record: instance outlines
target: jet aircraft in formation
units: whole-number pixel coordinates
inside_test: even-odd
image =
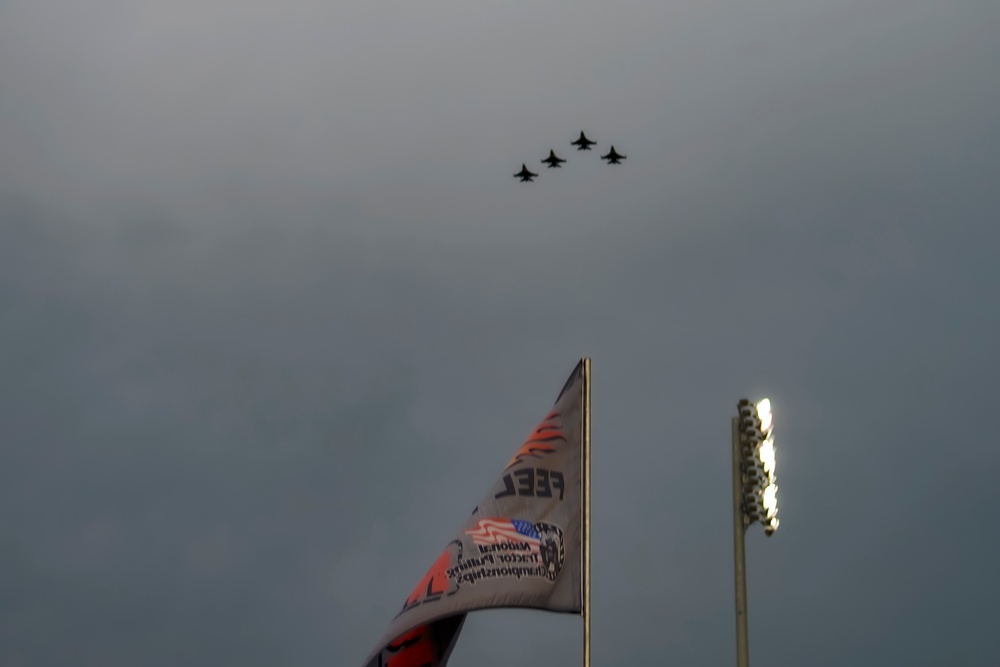
[[[581,131],[580,136],[576,141],[571,142],[571,145],[579,146],[577,150],[591,150],[590,146],[597,143],[588,139],[585,135],[583,131]]]
[[[626,159],[626,155],[621,155],[616,152],[614,146],[612,145],[609,153],[601,157],[601,159],[607,160],[609,164],[621,164],[621,160]]]
[[[566,160],[559,158],[555,155],[554,150],[550,150],[550,156],[541,160],[542,163],[548,163],[548,168],[560,168],[562,163],[566,162]]]
[[[582,130],[577,140],[570,142],[571,145],[576,146],[578,151],[587,150],[591,150],[591,146],[596,145],[597,142],[588,139]],[[550,150],[549,156],[541,160],[542,163],[546,163],[549,168],[560,168],[567,160],[560,158],[555,154],[554,150]],[[626,156],[618,153],[612,145],[608,154],[601,156],[601,159],[607,160],[608,164],[621,164],[621,160],[626,159]],[[520,179],[521,182],[531,182],[539,175],[529,171],[524,163],[520,172],[514,174],[514,177]]]
[[[533,182],[533,178],[537,177],[538,175],[527,170],[526,165],[522,162],[522,168],[520,172],[514,174],[514,178],[519,178],[523,182]]]

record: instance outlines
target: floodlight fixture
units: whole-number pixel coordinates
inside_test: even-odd
[[[775,454],[773,434],[774,423],[770,400],[766,398],[752,404],[747,398],[738,402],[738,416],[741,484],[744,528],[756,522],[761,523],[767,536],[772,535],[778,526],[771,521],[777,513],[775,474]],[[769,489],[765,498],[765,489]]]
[[[756,406],[757,417],[760,421],[760,430],[765,433],[769,432],[772,424],[772,420],[770,402],[768,398],[763,398]]]
[[[760,461],[762,462],[764,471],[773,475],[775,465],[773,440],[769,437],[760,444],[758,449]]]
[[[763,489],[762,496],[762,505],[765,511],[765,516],[769,519],[773,518],[777,513],[777,502],[776,497],[777,485],[772,483]]]

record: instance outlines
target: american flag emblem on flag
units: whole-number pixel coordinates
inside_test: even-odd
[[[481,519],[475,528],[465,531],[467,535],[471,536],[476,545],[483,546],[495,545],[508,542],[528,544],[531,553],[539,553],[541,537],[532,523],[522,520],[497,518]]]

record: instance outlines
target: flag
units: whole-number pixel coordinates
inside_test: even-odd
[[[585,364],[582,360],[567,380],[552,409],[526,439],[460,529],[406,599],[363,667],[444,667],[456,643],[467,613],[478,609],[520,607],[579,614],[584,612],[584,514],[583,492],[584,474]]]

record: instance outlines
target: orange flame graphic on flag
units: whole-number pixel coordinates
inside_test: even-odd
[[[450,591],[450,581],[446,571],[453,566],[453,541],[442,553],[433,564],[429,570],[419,582],[408,597],[402,611],[405,611],[421,603],[438,599]]]
[[[391,654],[385,667],[437,667],[439,658],[436,642],[433,639],[430,629],[430,625],[422,625],[408,632],[398,638],[386,647]]]
[[[556,452],[556,445],[558,441],[566,442],[565,436],[561,429],[561,415],[556,411],[551,411],[529,436],[505,468],[506,470],[520,463],[527,457],[540,458],[545,454]]]

